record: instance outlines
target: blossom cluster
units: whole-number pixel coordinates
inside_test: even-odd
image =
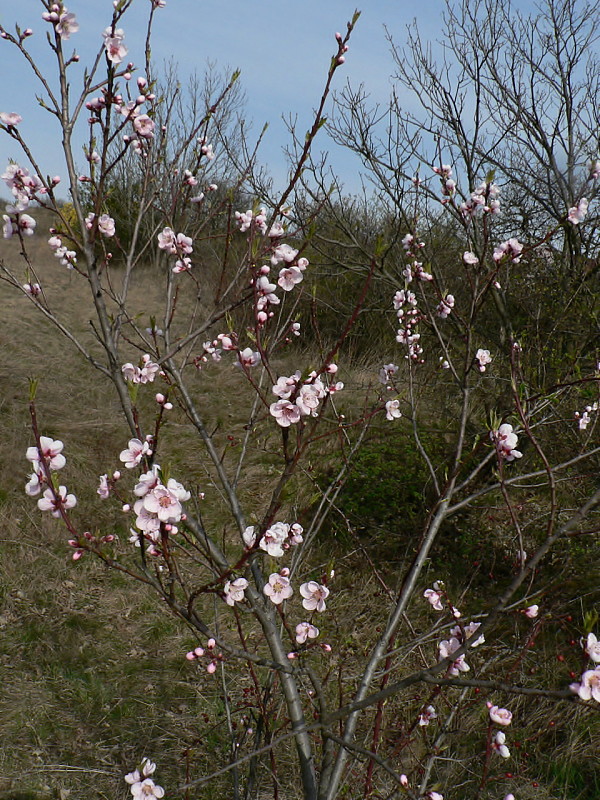
[[[54,252],[54,256],[59,259],[59,263],[73,270],[77,263],[77,253],[73,250],[69,250],[67,246],[64,245],[61,238],[58,235],[54,234],[48,239],[48,244]]]
[[[139,499],[134,503],[133,510],[136,516],[135,525],[151,542],[148,552],[151,556],[159,554],[154,545],[160,541],[161,532],[175,535],[178,531],[176,524],[185,518],[183,503],[189,500],[191,496],[181,483],[170,477],[163,485],[160,467],[155,463],[148,472],[142,474],[134,489],[134,493]],[[132,530],[131,542],[140,545],[140,538],[138,532]]]
[[[17,233],[28,236],[32,235],[36,226],[36,222],[29,214],[24,213],[30,206],[31,202],[38,199],[38,195],[43,195],[47,191],[38,175],[30,175],[29,170],[14,163],[10,163],[0,177],[5,183],[14,198],[12,202],[6,205],[7,214],[3,216],[3,238],[10,238]],[[4,115],[2,115],[17,119],[18,115]],[[58,178],[52,182],[57,184]]]
[[[494,430],[490,431],[490,437],[495,444],[499,458],[508,462],[518,459],[522,457],[522,453],[515,448],[518,442],[518,438],[516,433],[514,433],[512,425],[504,423],[499,426],[498,430]]]
[[[50,437],[40,436],[40,447],[36,445],[28,448],[26,452],[26,458],[31,462],[33,471],[25,488],[26,493],[33,498],[42,492],[42,487],[48,484],[47,470],[51,472],[62,469],[66,465],[66,460],[62,452],[64,445],[60,440],[54,440]],[[42,496],[37,502],[38,508],[43,511],[50,511],[54,517],[60,517],[63,511],[74,507],[77,501],[74,495],[68,493],[66,487],[60,484],[57,489],[53,484],[45,489]]]
[[[126,380],[134,384],[141,384],[152,383],[160,370],[160,366],[152,361],[149,354],[143,354],[141,361],[141,366],[135,366],[129,362],[122,366],[121,371]]]
[[[113,237],[115,234],[115,221],[107,214],[102,214],[97,220],[97,227],[100,233],[106,237]],[[90,231],[93,227],[97,216],[91,211],[86,217],[85,222],[86,228]]]
[[[577,412],[574,413],[575,418],[578,422],[579,430],[585,430],[590,423],[592,419],[590,415],[595,412],[597,412],[600,406],[598,402],[594,402],[593,404],[586,406],[585,410],[581,413]]]
[[[600,642],[594,633],[590,632],[585,642],[584,649],[586,654],[594,664],[594,668],[585,670],[580,677],[580,681],[570,684],[570,689],[575,693],[583,700],[594,700],[600,703]]]
[[[468,199],[460,205],[460,210],[464,218],[473,218],[476,214],[481,213],[495,215],[500,214],[500,199],[499,201],[500,190],[498,186],[492,182],[482,182],[470,195]]]
[[[79,29],[79,25],[76,20],[75,14],[71,13],[62,3],[55,3],[50,6],[48,11],[42,13],[42,18],[53,25],[58,36],[63,40],[68,40],[72,33],[76,33]]]
[[[131,794],[135,800],[150,800],[155,797],[159,800],[165,795],[164,788],[156,784],[149,776],[154,774],[157,765],[144,756],[139,767],[132,772],[126,775],[124,779],[130,786]]]
[[[422,355],[423,349],[420,344],[421,335],[415,329],[422,317],[417,307],[417,299],[415,294],[411,291],[402,289],[396,292],[393,299],[393,305],[397,315],[401,327],[397,330],[396,341],[406,346],[408,351],[405,358],[410,359],[419,363],[423,363]]]
[[[321,401],[328,395],[343,389],[343,383],[337,382],[327,386],[318,374],[313,371],[309,374],[306,380],[302,381],[301,374],[298,370],[291,376],[280,376],[271,391],[280,399],[269,406],[270,413],[281,427],[286,427],[299,422],[302,416],[318,416],[318,408]],[[337,365],[329,364],[325,371],[333,376],[337,371]]]

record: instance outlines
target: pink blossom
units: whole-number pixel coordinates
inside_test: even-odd
[[[510,238],[510,239],[502,243],[495,248],[492,256],[494,261],[498,262],[504,258],[504,256],[508,256],[512,262],[516,264],[520,262],[523,246],[516,238]]]
[[[600,643],[597,638],[593,633],[589,633],[587,639],[585,651],[592,661],[599,663],[600,661]]]
[[[41,450],[36,446],[28,447],[26,453],[26,458],[33,463],[35,471],[39,472],[39,464],[43,458],[51,470],[58,470],[65,466],[66,460],[62,452],[64,446],[61,440],[54,440],[46,436],[40,436],[40,442]]]
[[[427,797],[430,800],[444,800],[444,799],[443,795],[435,791],[432,791],[428,792]]]
[[[510,725],[512,720],[512,713],[508,710],[494,705],[488,704],[490,718],[494,723],[505,727]]]
[[[265,533],[259,543],[259,547],[273,557],[280,557],[284,555],[283,546],[289,537],[290,526],[282,522],[275,522]]]
[[[228,605],[233,607],[235,603],[243,601],[245,598],[244,592],[248,586],[248,582],[245,578],[241,577],[231,581],[227,581],[224,586],[225,601]]]
[[[137,769],[125,776],[125,781],[130,784],[133,784],[140,781],[142,776],[147,777],[155,772],[156,768],[156,764],[148,759],[147,757],[143,757],[141,764],[141,776],[139,770]]]
[[[255,546],[256,538],[255,530],[254,526],[249,526],[245,528],[242,534],[242,538],[246,547],[250,549]]]
[[[1,123],[9,127],[14,127],[22,122],[22,117],[18,114],[14,112],[0,112],[0,123]]]
[[[462,646],[460,641],[456,637],[452,637],[448,640],[445,640],[439,643],[438,647],[440,660],[447,658],[451,658],[452,654]],[[449,669],[449,674],[453,676],[458,676],[460,672],[465,672],[470,670],[469,666],[465,661],[464,655],[460,655],[456,660],[453,660]]]
[[[463,630],[464,632],[464,641],[469,640],[470,647],[477,647],[485,642],[485,637],[482,635],[475,638],[473,642],[470,641],[481,625],[482,623],[472,622],[462,628],[458,625],[450,630],[451,635],[458,638],[462,641],[463,639]]]
[[[518,436],[513,432],[513,428],[508,422],[500,425],[499,430],[490,432],[490,437],[495,443],[499,456],[509,462],[522,457],[522,453],[515,449],[518,442]]]
[[[77,502],[74,494],[67,494],[67,487],[60,485],[55,495],[52,489],[48,488],[44,491],[43,496],[37,502],[38,508],[43,511],[50,510],[53,516],[57,518],[61,516],[61,507],[66,510],[74,507]]]
[[[128,448],[122,451],[119,457],[126,467],[130,469],[137,466],[145,455],[149,455],[151,451],[149,443],[146,441],[142,443],[139,439],[134,438],[130,440],[129,439]]]
[[[160,250],[166,250],[167,252],[172,254],[177,252],[177,248],[175,246],[175,232],[169,228],[163,228],[161,232],[158,235],[158,246]]]
[[[492,358],[489,350],[479,348],[476,353],[475,358],[478,363],[478,368],[480,372],[486,372],[486,366],[492,362]]]
[[[501,731],[496,733],[492,742],[492,746],[495,751],[499,753],[499,755],[506,759],[510,757],[510,752],[508,748],[505,743],[506,739],[506,735]]]
[[[183,512],[178,493],[164,486],[159,484],[144,496],[143,503],[143,507],[150,513],[156,515],[161,522],[166,523],[173,523],[179,521]]]
[[[273,304],[280,304],[280,299],[274,293],[277,288],[275,284],[271,284],[267,276],[262,274],[256,281],[256,289],[259,296],[259,300],[263,298],[265,302]]]
[[[115,65],[120,64],[127,54],[129,50],[123,45],[124,32],[121,28],[113,31],[109,26],[102,35],[104,40],[104,44],[108,60]]]
[[[150,139],[154,137],[155,122],[146,114],[142,114],[133,119],[133,125],[136,132],[141,138]]]
[[[468,251],[463,253],[463,259],[464,263],[471,266],[476,266],[479,262],[479,258],[472,252]]]
[[[322,612],[326,610],[326,605],[325,601],[330,594],[330,590],[325,586],[320,584],[315,581],[310,581],[300,586],[300,593],[303,598],[302,605],[306,610],[313,611]]]
[[[272,573],[269,577],[269,581],[263,588],[263,593],[270,598],[273,603],[277,605],[292,596],[293,592],[293,588],[291,587],[289,578],[278,573]]]
[[[272,416],[274,416],[277,423],[282,427],[288,427],[292,424],[296,423],[300,420],[301,412],[297,405],[293,404],[288,400],[280,400],[275,403],[271,404],[269,409]]]
[[[437,718],[437,714],[434,707],[432,705],[428,705],[423,712],[419,715],[419,719],[418,723],[420,727],[428,726],[431,720]]]
[[[301,270],[296,266],[292,266],[290,267],[281,269],[279,273],[278,284],[283,290],[287,292],[291,291],[294,287],[296,285],[303,280],[303,275]]]
[[[432,589],[428,589],[424,591],[424,596],[436,611],[443,611],[442,596],[439,592]]]
[[[108,482],[108,478],[107,474],[105,474],[100,476],[100,482],[97,490],[97,494],[103,499],[107,499],[110,495],[110,488]]]
[[[260,363],[261,359],[261,355],[259,351],[254,351],[250,348],[246,348],[238,353],[238,364],[243,367],[248,368],[256,366]]]
[[[63,10],[55,27],[56,32],[57,32],[62,40],[68,40],[71,34],[79,31],[79,25],[76,19],[75,14],[67,11],[66,7],[63,7]]]
[[[398,366],[392,363],[382,365],[384,366],[379,370],[379,379],[382,384],[387,384],[399,370]]]
[[[537,617],[538,615],[539,610],[539,606],[534,604],[526,609],[525,610],[525,614],[528,618],[533,619]]]
[[[436,309],[436,315],[442,319],[446,319],[450,314],[455,304],[455,299],[453,295],[449,294],[445,296],[445,298],[441,300]]]
[[[290,264],[295,260],[298,254],[298,251],[287,244],[283,243],[276,246],[273,250],[271,258],[271,264],[274,266],[282,262]]]
[[[28,496],[33,497],[38,495],[41,491],[41,487],[44,480],[44,476],[35,472],[30,475],[28,482],[25,487],[25,491]]]
[[[156,798],[158,800],[164,796],[164,789],[160,786],[155,784],[153,780],[149,778],[147,778],[142,781],[131,784],[131,793],[133,796],[134,800],[150,800],[150,798]]]
[[[304,644],[309,639],[317,638],[319,634],[319,629],[308,622],[301,622],[295,627],[296,634],[295,639],[298,644]]]
[[[575,225],[577,225],[582,222],[587,214],[589,202],[585,197],[580,200],[576,206],[569,208],[568,217],[568,221]]]
[[[317,416],[316,411],[318,407],[320,399],[324,396],[325,392],[322,382],[317,378],[312,384],[305,384],[301,387],[296,400],[296,404],[302,414],[307,415]]]
[[[277,383],[272,388],[273,393],[281,399],[288,399],[296,388],[301,376],[299,372],[295,372],[291,377],[282,376],[277,379]]]
[[[595,669],[586,671],[582,674],[580,683],[574,683],[570,685],[571,690],[577,693],[582,700],[588,700],[593,699],[597,702],[600,702],[600,666]]]
[[[393,421],[394,419],[401,418],[402,414],[399,409],[399,399],[387,401],[385,405],[386,411],[386,419],[389,421]]]

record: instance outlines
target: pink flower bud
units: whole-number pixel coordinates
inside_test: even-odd
[[[209,674],[213,674],[216,672],[217,666],[216,662],[212,661],[214,662],[211,662],[207,665],[206,670]]]
[[[127,81],[131,80],[132,75],[131,74],[130,72],[126,72],[125,74],[124,72],[123,78]]]
[[[216,643],[215,639],[214,638],[210,638],[207,643],[207,647],[208,649],[212,649],[215,647]]]
[[[166,402],[164,405],[164,409],[169,411],[173,409],[173,404],[169,402]]]
[[[118,480],[121,478],[121,474],[118,470],[113,473],[113,480]]]
[[[336,64],[339,65],[343,65],[341,64],[345,63],[345,57],[342,55],[340,55],[336,60]]]
[[[196,658],[195,654],[193,651],[189,651],[185,656],[187,660],[192,661]]]
[[[123,512],[128,513],[131,509],[131,508],[129,504],[124,504],[122,508]]]
[[[77,550],[73,553],[72,560],[76,561],[80,559],[82,556],[83,555],[83,551],[81,550]]]
[[[166,398],[165,397],[163,394],[159,393],[157,393],[155,397],[156,401],[158,404],[162,404],[164,403]]]
[[[409,783],[408,780],[407,776],[405,774],[401,774],[400,777],[400,782],[403,787],[407,788]]]
[[[293,652],[289,652],[287,655],[288,660],[294,660],[297,656],[297,654]]]
[[[196,647],[193,652],[195,656],[199,657],[203,656],[205,651],[204,650],[202,647]]]

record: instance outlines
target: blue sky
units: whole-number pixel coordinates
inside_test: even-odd
[[[267,121],[270,127],[261,152],[261,159],[278,181],[284,178],[286,169],[282,148],[290,140],[282,116],[297,115],[299,130],[304,130],[311,121],[311,111],[319,99],[331,55],[335,50],[334,31],[343,31],[356,6],[346,0],[263,0],[259,3],[244,0],[167,0],[167,8],[157,11],[152,57],[158,65],[171,58],[177,62],[182,78],[194,71],[202,74],[208,61],[220,68],[240,68],[242,85],[247,97],[246,119],[252,120],[257,133]],[[443,0],[423,0],[417,5],[407,0],[364,0],[344,69],[337,71],[338,88],[348,79],[355,84],[364,83],[374,101],[387,101],[393,64],[385,37],[384,23],[400,42],[405,38],[407,24],[416,17],[425,38],[436,38],[442,28]],[[0,69],[5,77],[0,92],[0,111],[16,111],[25,119],[20,127],[46,174],[64,174],[55,119],[38,107],[34,98],[40,87],[15,47],[0,40]],[[71,0],[67,8],[76,14],[81,30],[67,42],[81,55],[81,63],[70,68],[69,74],[75,90],[80,84],[84,66],[100,46],[100,34],[111,19],[112,0]],[[35,30],[27,45],[46,74],[54,74],[52,55],[45,40],[48,24],[41,19],[42,6],[39,0],[0,0],[0,23],[12,33],[15,22]],[[141,65],[149,0],[136,0],[122,23],[131,60]],[[357,163],[335,149],[323,136],[320,145],[330,151],[331,164],[344,173],[346,185],[351,191],[359,187]],[[9,158],[25,163],[17,145],[5,135],[0,136],[0,165],[3,169]]]

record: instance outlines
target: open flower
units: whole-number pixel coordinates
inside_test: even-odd
[[[581,677],[580,683],[574,683],[570,685],[571,690],[577,693],[582,700],[588,700],[593,699],[600,704],[600,668],[584,672]]]
[[[259,543],[260,548],[265,551],[270,555],[274,557],[280,557],[284,555],[283,546],[289,537],[290,526],[282,522],[275,522],[264,534]]]
[[[325,602],[331,591],[325,586],[320,584],[315,581],[310,581],[300,586],[300,592],[303,598],[302,604],[305,610],[323,612],[326,608]]]
[[[269,576],[269,582],[264,586],[263,591],[264,594],[269,597],[274,604],[280,604],[285,600],[292,596],[293,592],[293,588],[291,587],[289,578],[278,573],[274,573]]]
[[[43,511],[50,510],[53,516],[57,518],[61,516],[61,508],[67,510],[74,507],[77,502],[74,494],[67,494],[67,488],[61,485],[55,494],[52,489],[48,488],[44,491],[43,496],[37,502],[38,508]]]
[[[133,468],[137,466],[145,455],[149,455],[151,451],[149,443],[146,441],[142,443],[139,439],[136,438],[129,440],[127,449],[121,451],[119,458],[124,463],[126,468]]]
[[[600,662],[600,643],[597,638],[593,633],[589,633],[587,639],[585,650],[591,660],[597,663]]]
[[[301,622],[295,627],[296,635],[296,642],[299,644],[303,644],[309,639],[317,638],[319,634],[319,629],[308,622]]]
[[[437,718],[437,714],[434,707],[432,705],[428,705],[423,712],[419,715],[418,725],[422,727],[429,725],[431,720]]]
[[[493,705],[489,705],[489,714],[490,718],[494,723],[505,727],[511,724],[512,720],[512,714],[509,710]]]
[[[34,464],[34,469],[38,472],[38,466],[43,457],[51,470],[60,470],[66,463],[66,458],[61,454],[64,446],[62,441],[58,440],[54,440],[46,436],[40,436],[40,442],[41,450],[36,446],[29,447],[26,452],[26,458]]]
[[[452,637],[448,640],[444,640],[438,644],[440,660],[447,658],[451,658],[454,652],[462,646],[461,642],[456,637]],[[465,660],[464,655],[460,655],[458,658],[452,661],[449,670],[449,674],[453,676],[458,676],[460,672],[465,672],[471,670]]]
[[[231,581],[227,581],[224,586],[225,601],[228,605],[233,607],[235,603],[243,601],[245,598],[244,592],[248,586],[248,582],[245,578],[241,577]]]
[[[399,409],[399,399],[387,401],[385,405],[386,411],[386,420],[391,421],[395,419],[400,418],[402,414]]]
[[[428,589],[424,591],[424,596],[432,606],[436,610],[443,611],[442,599],[442,595],[438,592],[432,589]]]
[[[515,449],[518,442],[518,436],[514,433],[512,425],[505,423],[500,425],[497,431],[490,431],[490,438],[495,442],[497,451],[500,457],[509,462],[522,457],[522,453]]]

